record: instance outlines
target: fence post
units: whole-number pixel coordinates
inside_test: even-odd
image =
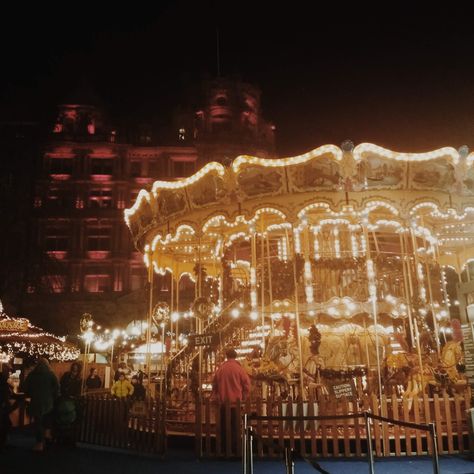
[[[289,447],[285,447],[285,460],[286,474],[294,474],[294,465],[293,450]]]
[[[369,474],[375,474],[374,467],[374,461],[372,443],[372,438],[369,418],[367,410],[366,412],[365,410],[364,415],[366,430],[367,447],[368,451],[369,470]]]
[[[429,422],[430,428],[431,428],[430,433],[432,437],[433,449],[433,473],[435,474],[439,474],[440,472],[439,466],[438,449],[436,426],[435,422],[431,422],[430,424]]]
[[[242,470],[243,474],[247,474],[247,455],[248,457],[247,448],[247,431],[248,419],[248,415],[249,414],[245,413],[243,418],[242,439]]]

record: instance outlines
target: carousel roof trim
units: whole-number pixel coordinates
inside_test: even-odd
[[[329,145],[323,145],[304,154],[290,157],[275,159],[269,159],[246,155],[239,156],[233,161],[232,168],[235,173],[237,173],[243,165],[249,164],[254,165],[259,165],[267,167],[282,167],[304,163],[315,158],[320,157],[326,154],[332,154],[337,161],[341,161],[343,157],[343,153],[341,149],[335,145],[327,144]]]
[[[418,153],[396,152],[371,143],[361,143],[354,148],[353,153],[354,159],[358,161],[362,160],[365,153],[372,153],[385,158],[401,161],[425,161],[432,160],[444,157],[450,157],[454,164],[457,164],[460,158],[460,153],[452,147],[445,147],[428,152]]]

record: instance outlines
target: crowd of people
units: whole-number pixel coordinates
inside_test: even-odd
[[[5,446],[11,426],[10,414],[16,410],[22,397],[27,401],[27,413],[31,419],[36,441],[33,450],[38,451],[43,451],[46,445],[53,442],[53,437],[57,440],[74,441],[74,433],[82,411],[81,395],[103,389],[103,383],[96,367],[90,367],[88,376],[84,379],[82,373],[82,365],[78,362],[73,362],[68,370],[58,379],[46,358],[39,358],[33,368],[24,379],[20,387],[20,393],[15,392],[10,382],[12,370],[11,365],[3,363],[0,375],[0,452]],[[110,394],[115,398],[137,401],[146,400],[146,390],[143,384],[144,373],[139,371],[136,375],[131,376],[131,370],[122,362],[114,376],[114,382],[111,387]]]
[[[83,393],[102,389],[103,385],[96,367],[90,367],[88,376],[84,379],[82,375],[82,365],[76,361],[72,363],[69,370],[58,379],[46,358],[39,358],[34,367],[23,380],[20,389],[28,403],[27,412],[31,419],[36,439],[34,451],[43,451],[46,445],[56,439],[74,439],[74,431],[81,416],[82,406],[81,402]],[[250,393],[250,380],[248,374],[236,359],[238,353],[230,347],[226,352],[227,359],[216,372],[213,385],[213,397],[221,406],[221,430],[223,438],[228,428],[225,424],[226,417],[223,411],[226,404],[231,403],[230,432],[234,432],[238,422],[234,404],[239,400],[244,401]],[[146,379],[145,372],[140,371],[133,375],[125,363],[121,363],[114,375],[114,381],[109,392],[115,398],[141,402],[146,399],[146,389],[143,383]],[[0,450],[4,447],[11,424],[10,415],[18,406],[20,395],[14,391],[9,383],[12,368],[7,364],[3,364],[0,376]],[[236,444],[234,438],[231,445]]]

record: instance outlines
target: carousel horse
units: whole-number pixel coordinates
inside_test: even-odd
[[[435,388],[444,388],[451,392],[454,390],[461,390],[466,387],[466,381],[461,377],[457,368],[458,364],[462,361],[463,356],[460,342],[452,341],[447,341],[442,350],[440,360],[437,366],[432,368],[432,379],[429,383]]]
[[[420,368],[418,355],[414,353],[404,352],[388,355],[385,362],[385,370],[386,376],[383,381],[383,384],[388,387],[393,386],[398,394],[399,389],[403,387],[403,399],[408,401],[408,408],[411,409],[414,398],[425,392],[430,382],[431,376],[431,368],[433,364],[430,356],[426,355],[422,361],[423,367],[423,372]]]
[[[281,394],[283,396],[287,394],[294,383],[296,383],[294,375],[298,373],[298,350],[296,342],[283,336],[275,336],[268,340],[265,352],[261,360],[260,366],[255,372],[255,378],[271,385],[273,392]]]

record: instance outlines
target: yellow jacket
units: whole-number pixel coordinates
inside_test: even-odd
[[[115,396],[120,398],[129,396],[133,394],[134,390],[134,388],[130,381],[126,379],[122,381],[121,380],[117,380],[113,385],[111,389],[111,393]]]

